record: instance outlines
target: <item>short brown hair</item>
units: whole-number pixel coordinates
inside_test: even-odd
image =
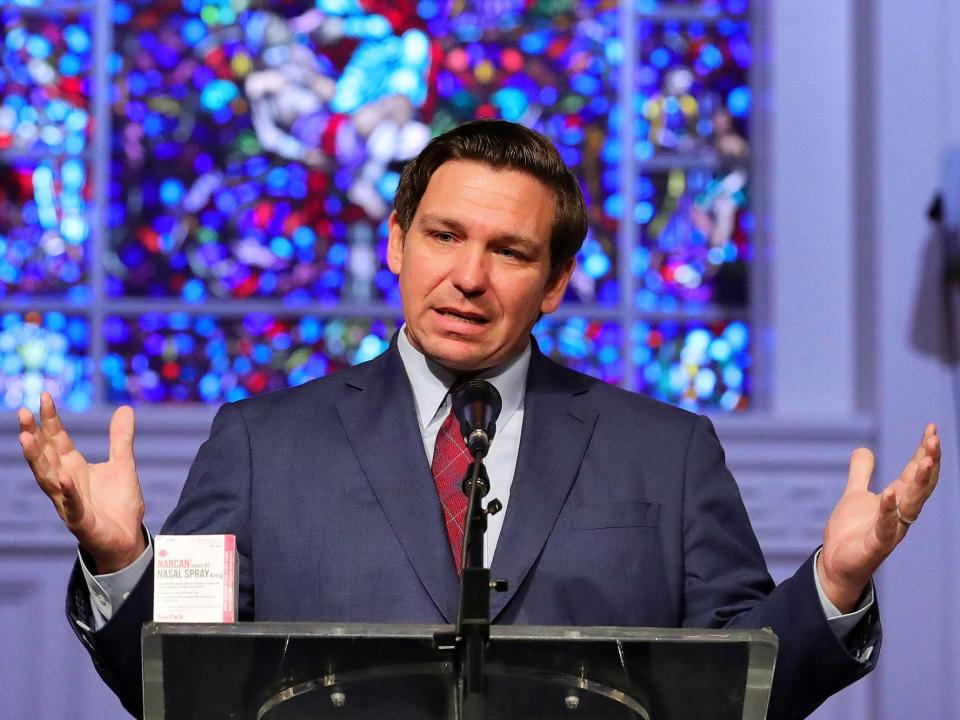
[[[541,182],[554,193],[555,206],[551,237],[550,254],[551,271],[555,272],[580,249],[587,232],[587,218],[584,200],[578,183],[549,139],[540,133],[518,124],[501,120],[477,120],[463,124],[436,137],[402,171],[394,202],[398,223],[404,234],[408,231],[421,199],[434,172],[447,161],[461,160],[478,162],[495,169],[508,169],[527,174]]]

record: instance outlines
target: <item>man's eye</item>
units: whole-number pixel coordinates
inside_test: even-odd
[[[508,247],[498,249],[497,253],[501,255],[501,256],[514,259],[521,259],[523,256],[517,251],[513,249]]]
[[[441,242],[451,242],[455,240],[455,236],[451,233],[442,231],[438,231],[431,234],[436,239]]]

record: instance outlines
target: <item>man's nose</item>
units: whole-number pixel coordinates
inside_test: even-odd
[[[468,298],[482,294],[485,290],[489,281],[488,256],[482,247],[472,246],[468,243],[463,243],[460,252],[456,253],[450,275],[451,281],[456,288]]]

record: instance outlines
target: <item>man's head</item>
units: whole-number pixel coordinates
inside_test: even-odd
[[[480,120],[465,123],[433,139],[403,170],[395,197],[394,207],[400,227],[405,233],[409,228],[433,173],[444,163],[455,160],[473,161],[497,170],[514,170],[533,177],[554,193],[555,206],[550,241],[551,270],[556,271],[579,251],[587,232],[587,218],[583,196],[576,180],[549,139],[540,133],[518,124],[499,120]]]
[[[396,198],[396,209],[390,218],[389,267],[399,275],[407,335],[412,344],[432,359],[458,372],[471,373],[506,362],[522,352],[531,329],[540,315],[557,309],[574,267],[574,257],[586,233],[585,205],[575,180],[550,143],[537,133],[509,123],[484,121],[468,124],[436,138],[405,168]]]

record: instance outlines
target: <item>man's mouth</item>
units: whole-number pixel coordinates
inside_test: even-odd
[[[486,324],[489,320],[481,314],[465,311],[461,311],[450,308],[435,308],[435,312],[446,317],[478,325]]]

